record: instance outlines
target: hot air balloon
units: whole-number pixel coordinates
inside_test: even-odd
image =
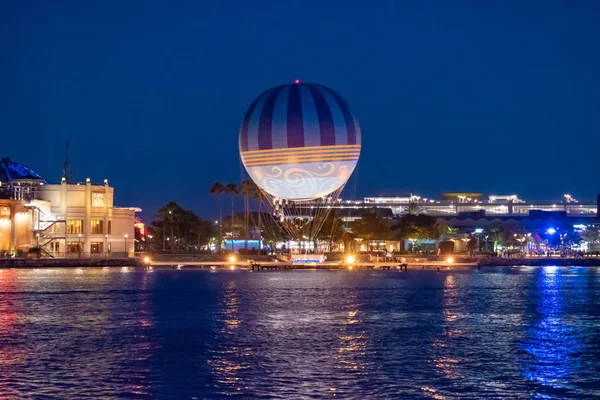
[[[293,201],[317,199],[329,195],[344,185],[353,171],[358,161],[361,148],[361,137],[359,125],[350,110],[345,100],[333,90],[322,85],[309,83],[294,83],[277,86],[266,91],[257,97],[251,105],[243,121],[239,135],[239,148],[242,161],[249,175],[260,188],[274,197]]]
[[[359,126],[347,103],[337,92],[323,85],[297,82],[276,86],[260,94],[251,104],[243,120],[239,134],[239,149],[242,162],[250,177],[263,192],[282,219],[290,216],[284,210],[317,199],[337,199],[357,164],[361,149],[361,134]],[[310,229],[312,236],[319,229]],[[319,222],[313,215],[312,222]]]

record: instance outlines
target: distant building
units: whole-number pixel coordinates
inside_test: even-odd
[[[598,221],[598,206],[596,201],[578,201],[569,195],[564,195],[560,201],[530,202],[521,199],[516,195],[490,195],[487,199],[480,193],[446,193],[439,199],[424,198],[414,194],[390,195],[366,197],[362,200],[346,200],[340,199],[328,202],[327,207],[341,210],[340,214],[344,220],[349,221],[358,219],[364,210],[375,208],[381,211],[383,216],[389,218],[399,217],[408,211],[409,206],[416,205],[419,213],[437,217],[439,221],[455,228],[466,231],[470,229],[484,228],[491,224],[514,221],[533,226],[540,226],[564,222],[576,224],[583,224]],[[310,203],[297,205],[298,214],[303,214],[303,208],[308,208]]]
[[[345,200],[341,199],[327,203],[329,208],[350,209],[359,209],[378,208],[391,209],[394,216],[400,216],[405,213],[410,203],[416,203],[422,213],[434,216],[458,216],[462,213],[475,213],[481,216],[529,216],[530,212],[544,211],[549,212],[565,212],[567,216],[596,217],[598,212],[596,201],[579,202],[566,194],[564,200],[553,202],[527,202],[514,195],[490,195],[486,201],[478,194],[470,199],[459,194],[443,195],[446,200],[441,200],[425,198],[412,194],[397,196],[388,196],[366,197],[362,200]],[[307,202],[305,206],[307,207],[311,204]],[[302,207],[301,203],[297,206]]]
[[[442,193],[441,200],[446,201],[452,201],[458,203],[466,203],[474,201],[480,201],[484,194],[478,193]]]
[[[25,166],[13,162],[5,158],[0,163],[0,252],[12,254],[35,247],[41,248],[43,255],[56,257],[73,256],[124,256],[133,254],[135,212],[140,210],[136,208],[115,207],[113,203],[114,190],[105,179],[104,185],[92,185],[89,179],[84,183],[68,184],[64,178],[60,184],[48,184],[43,177]]]

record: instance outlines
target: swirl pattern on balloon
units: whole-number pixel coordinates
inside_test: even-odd
[[[353,169],[346,162],[324,162],[326,163],[292,164],[284,166],[254,167],[248,168],[248,171],[255,182],[268,193],[276,197],[284,199],[313,199],[327,196],[344,184],[349,177]]]

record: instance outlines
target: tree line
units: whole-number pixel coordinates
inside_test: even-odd
[[[196,215],[193,211],[185,209],[175,202],[171,201],[158,210],[148,228],[149,236],[152,238],[149,241],[151,250],[156,251],[185,252],[192,252],[201,250],[215,240],[217,228],[213,222],[202,218]]]
[[[218,201],[219,221],[205,219],[171,201],[159,209],[149,227],[152,251],[164,251],[189,252],[207,250],[213,245],[218,249],[223,247],[224,240],[231,239],[242,240],[247,250],[249,239],[260,240],[272,249],[278,243],[292,239],[283,225],[269,213],[261,203],[260,191],[252,181],[243,181],[240,185],[215,183],[210,187],[210,192]],[[335,208],[330,211],[314,241],[313,246],[320,245],[330,250],[357,250],[361,243],[368,250],[377,250],[376,242],[410,239],[415,245],[424,240],[437,240],[445,234],[456,233],[454,229],[438,221],[436,217],[424,214],[417,203],[409,203],[400,217],[386,218],[378,208],[364,209],[359,217],[351,221],[344,220],[344,209]],[[541,242],[552,246],[577,244],[583,241],[595,243],[600,242],[600,235],[596,226],[575,232],[570,226],[556,226],[558,234],[550,235],[515,222],[492,224],[476,235],[480,251],[496,251],[499,245],[512,248],[539,247]],[[307,224],[306,218],[298,218],[291,222],[299,227]],[[226,197],[231,208],[224,217],[223,210],[223,201]],[[236,212],[236,200],[243,199],[243,212]]]
[[[210,248],[212,243],[217,248],[222,248],[224,240],[231,239],[244,240],[246,249],[248,239],[261,239],[265,245],[274,248],[276,243],[284,242],[292,239],[282,224],[266,211],[262,209],[259,190],[252,181],[244,181],[240,185],[215,183],[210,187],[210,192],[217,200],[219,212],[219,221],[207,220],[171,201],[158,210],[149,226],[149,232],[152,237],[150,248],[155,251],[185,252],[204,251]],[[342,249],[351,249],[361,242],[370,250],[374,250],[373,243],[377,241],[407,239],[435,239],[448,230],[446,226],[440,225],[434,217],[418,213],[416,209],[407,213],[402,218],[393,220],[384,217],[377,208],[364,210],[356,220],[348,222],[343,220],[343,210],[333,208],[325,219],[319,232],[315,238],[315,247],[321,241],[329,250]],[[231,209],[227,216],[223,215],[223,197],[228,197]],[[236,212],[236,201],[240,196],[243,200],[244,207],[243,212]],[[308,223],[305,217],[290,221],[300,227]]]

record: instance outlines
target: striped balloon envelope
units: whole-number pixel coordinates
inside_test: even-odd
[[[252,102],[241,125],[239,136],[239,149],[243,164],[253,181],[268,194],[281,199],[294,200],[310,200],[324,197],[343,187],[356,167],[361,149],[361,134],[358,122],[351,112],[347,102],[337,93],[331,89],[322,85],[310,83],[296,83],[286,84],[274,87],[261,94]]]

